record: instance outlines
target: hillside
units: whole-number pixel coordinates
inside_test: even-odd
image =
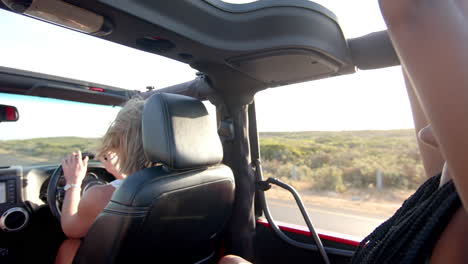
[[[261,154],[263,163],[264,176],[281,178],[302,183],[312,190],[329,190],[341,192],[351,188],[366,189],[375,187],[377,171],[381,171],[384,188],[413,189],[424,180],[424,173],[416,141],[413,130],[391,130],[387,131],[356,131],[334,132],[296,132],[260,133]],[[0,141],[0,165],[47,163],[58,163],[68,153],[78,150],[95,151],[99,143],[99,139],[93,138],[65,137],[41,138],[22,140]]]
[[[344,191],[349,188],[374,188],[376,183],[376,175],[379,170],[383,179],[383,186],[387,188],[413,189],[423,182],[425,178],[424,172],[415,136],[413,130],[391,130],[387,131],[356,131],[334,132],[294,132],[260,133],[261,154],[263,162],[264,177],[281,177],[309,183],[311,189],[322,190]]]
[[[53,138],[38,138],[22,140],[10,140],[0,141],[0,165],[36,164],[41,163],[58,163],[62,160],[64,156],[74,151],[80,150],[83,151],[95,151],[99,143],[100,139],[92,138],[68,137],[55,137]]]

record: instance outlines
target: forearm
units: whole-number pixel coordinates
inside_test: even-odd
[[[424,143],[420,139],[417,135],[422,128],[426,127],[429,123],[423,111],[420,103],[416,95],[413,87],[411,83],[407,77],[405,70],[403,70],[408,96],[410,103],[412,111],[415,128],[415,132],[421,156],[426,174],[427,177],[431,177],[441,172],[444,164],[444,160],[439,150]]]
[[[468,146],[468,57],[465,51],[468,43],[468,34],[466,30],[468,10],[466,1],[458,0],[380,0],[381,8],[388,26],[390,35],[402,63],[409,75],[418,97],[439,141],[442,154],[446,160],[464,205],[468,209],[468,157],[466,153]]]
[[[74,187],[67,190],[65,194],[64,201],[62,206],[61,215],[61,224],[63,232],[69,237],[76,238],[77,236],[74,231],[74,228],[78,212],[78,209],[80,201],[80,195],[81,187]]]

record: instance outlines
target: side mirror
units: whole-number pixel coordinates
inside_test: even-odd
[[[13,106],[5,105],[0,105],[0,122],[14,122],[18,120],[19,118],[19,114],[17,108]]]

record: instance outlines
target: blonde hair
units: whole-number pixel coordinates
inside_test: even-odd
[[[110,153],[115,153],[117,156],[117,162],[120,173],[127,175],[129,175],[137,171],[152,165],[152,162],[147,159],[143,149],[142,138],[142,115],[144,103],[144,99],[140,98],[132,98],[122,108],[117,115],[116,118],[110,126],[102,139],[101,145],[98,151],[98,156],[103,157]]]

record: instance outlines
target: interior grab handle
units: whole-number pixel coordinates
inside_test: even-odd
[[[277,179],[273,178],[269,178],[265,181],[262,181],[262,173],[260,161],[256,160],[254,163],[256,171],[256,180],[257,184],[260,188],[259,197],[259,201],[264,213],[267,220],[276,234],[282,239],[286,242],[294,246],[305,249],[312,250],[318,250],[323,258],[325,264],[330,264],[330,261],[321,240],[315,230],[313,226],[309,216],[301,199],[299,195],[295,189],[289,185]],[[270,184],[274,184],[280,187],[289,191],[293,196],[298,206],[310,232],[311,233],[316,245],[313,245],[296,241],[290,238],[285,234],[279,228],[274,221],[270,214],[266,200],[264,191],[268,190],[271,187]]]

